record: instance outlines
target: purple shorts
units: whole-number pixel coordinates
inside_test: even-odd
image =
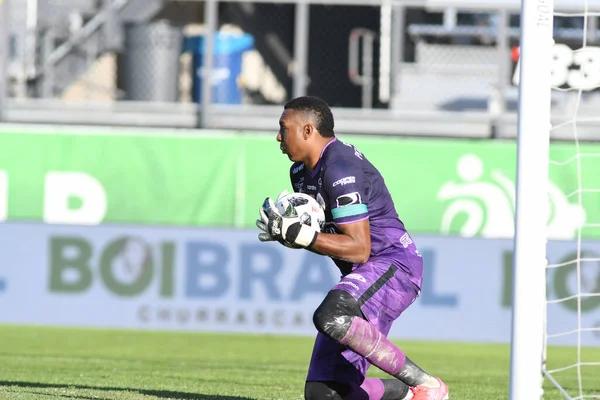
[[[394,321],[415,301],[419,294],[419,289],[405,272],[388,259],[372,259],[341,279],[331,290],[345,290],[357,300],[362,311],[367,320],[387,336]],[[361,385],[371,364],[368,360],[332,339],[318,332],[313,351],[307,377],[307,381],[334,381],[356,387]]]

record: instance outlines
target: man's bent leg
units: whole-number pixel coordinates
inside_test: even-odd
[[[364,358],[328,336],[319,333],[316,340],[310,365],[305,390],[305,398],[308,400],[325,398],[351,400],[401,400],[410,399],[412,395],[408,386],[401,381],[393,379],[382,380],[371,378],[364,379],[370,363]],[[355,301],[339,300],[335,294],[327,296],[320,309],[328,314],[327,310],[332,307],[338,311],[331,314],[350,315],[363,318],[362,312]]]
[[[365,358],[357,354],[329,336],[319,332],[315,341],[307,376],[307,381],[319,381],[324,382],[331,381],[341,383],[351,387],[359,387],[363,381],[370,364]],[[319,309],[322,310],[328,310],[332,307],[336,309],[335,315],[350,315],[362,318],[362,313],[355,302],[338,302],[336,296],[328,294],[326,298]]]
[[[390,342],[380,330],[369,322],[349,311],[359,309],[356,301],[350,294],[343,290],[331,290],[314,314],[314,322],[317,330],[328,337],[343,345],[348,347],[388,374],[392,375],[411,386],[416,386],[426,383],[431,377],[417,366],[398,348]]]

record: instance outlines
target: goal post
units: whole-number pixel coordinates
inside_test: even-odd
[[[549,148],[551,124],[551,63],[553,40],[553,25],[554,5],[553,0],[522,0],[521,9],[520,50],[520,68],[518,114],[516,194],[515,209],[514,268],[509,400],[527,400],[540,399],[542,394],[542,364],[545,330],[544,319],[546,303],[546,229],[548,213]]]

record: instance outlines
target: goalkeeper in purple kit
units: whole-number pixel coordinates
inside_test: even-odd
[[[390,194],[380,173],[358,149],[337,139],[334,134],[334,120],[331,110],[323,100],[315,97],[299,97],[287,103],[279,121],[280,129],[277,138],[281,149],[294,163],[289,171],[293,190],[313,196],[325,208],[326,222],[323,232],[317,232],[309,226],[301,224],[297,216],[279,213],[271,199],[267,198],[261,208],[257,226],[263,231],[258,235],[261,241],[276,240],[291,247],[303,248],[331,258],[341,271],[342,278],[329,292],[314,314],[314,324],[318,331],[305,385],[305,400],[333,399],[422,400],[448,400],[448,388],[441,380],[430,375],[415,364],[386,337],[393,323],[418,297],[422,281],[423,263],[415,244],[397,214]],[[375,365],[395,379],[365,378],[370,365]]]

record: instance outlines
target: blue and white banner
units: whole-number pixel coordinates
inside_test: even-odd
[[[191,229],[152,227],[96,226],[92,227],[0,223],[0,323],[232,332],[315,335],[311,314],[339,278],[339,271],[329,259],[303,250],[288,249],[276,243],[260,243],[255,230]],[[439,236],[414,236],[425,262],[424,283],[420,298],[399,318],[389,336],[399,339],[449,341],[509,342],[511,322],[512,240],[473,239]],[[585,293],[600,293],[600,242],[583,242],[579,271],[576,262],[547,272],[548,299],[566,298],[577,293],[577,277],[581,276],[581,290]],[[600,334],[584,330],[600,326],[600,297],[581,297],[581,320],[578,326],[578,298],[548,305],[548,333],[553,334],[583,329],[581,336],[583,345],[600,346]],[[576,259],[577,243],[557,241],[548,244],[548,260],[552,265]],[[550,340],[550,344],[577,344],[577,335],[573,333]]]

